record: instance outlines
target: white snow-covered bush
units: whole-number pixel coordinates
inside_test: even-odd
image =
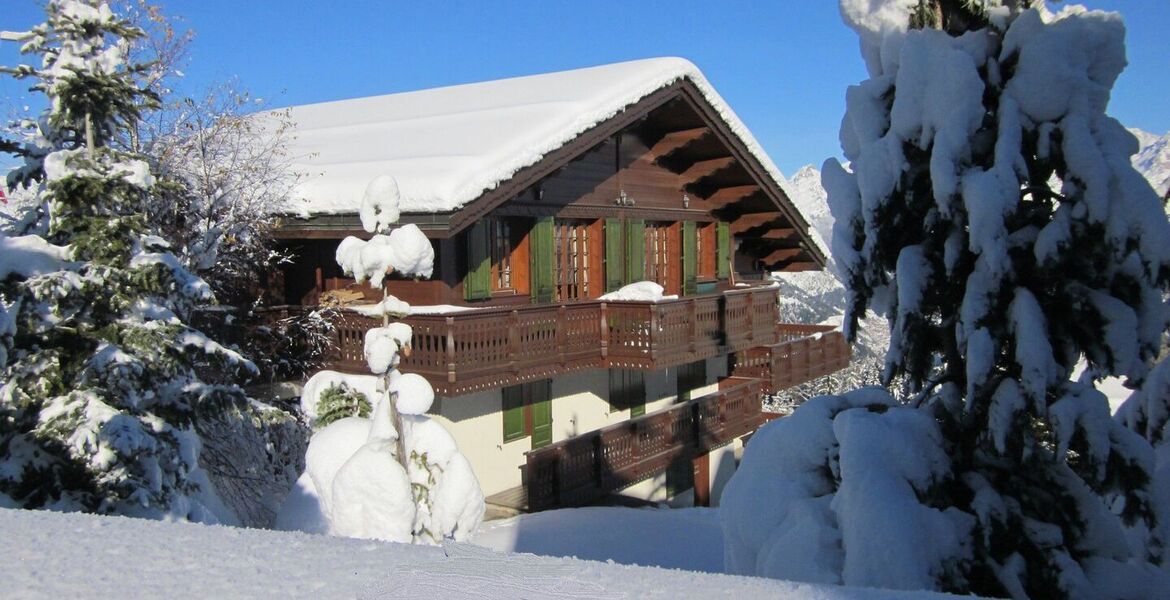
[[[750,448],[724,492],[719,511],[725,537],[725,566],[728,572],[812,582],[907,589],[932,589],[937,579],[953,572],[970,551],[963,544],[973,520],[952,509],[944,511],[922,505],[917,499],[944,481],[951,467],[942,445],[942,432],[928,413],[900,406],[881,388],[864,388],[844,395],[815,397],[800,407],[792,416],[772,422],[753,435]]]
[[[330,372],[318,373],[306,384],[301,404],[309,421],[318,422],[322,417],[317,399],[333,385],[352,380],[355,386],[375,401],[371,418],[345,417],[321,428],[310,441],[306,457],[306,469],[277,518],[278,528],[435,545],[445,539],[466,540],[484,518],[484,495],[466,457],[459,453],[453,437],[436,421],[425,415],[434,401],[434,390],[423,376],[398,373],[399,355],[409,353],[413,331],[405,323],[387,323],[391,317],[409,314],[410,306],[385,293],[381,303],[361,308],[361,314],[382,318],[384,325],[367,330],[363,352],[373,376],[353,377]],[[373,286],[381,286],[385,275],[394,271],[410,277],[430,277],[433,267],[434,251],[422,232],[412,225],[396,228],[388,235],[381,234],[398,220],[398,189],[392,177],[377,177],[367,188],[361,216],[367,230],[375,234],[369,242],[353,237],[345,238],[336,252],[337,262],[360,282],[368,278]]]
[[[853,408],[825,415],[835,399],[810,401],[791,418],[822,433],[812,446],[798,449],[761,433],[746,449],[744,464],[724,493],[725,521],[728,566],[741,571],[870,585],[1016,597],[1154,597],[1165,588],[1151,536],[1130,544],[1125,531],[1146,531],[1157,521],[1150,482],[1155,456],[1146,440],[1110,419],[1106,398],[1086,382],[1071,381],[1073,368],[1083,357],[1092,376],[1125,376],[1135,385],[1146,379],[1170,323],[1170,226],[1157,195],[1130,164],[1136,139],[1105,112],[1111,87],[1125,64],[1124,28],[1118,16],[1071,7],[1055,15],[1014,2],[840,0],[842,16],[860,35],[870,79],[848,89],[840,139],[849,167],[827,160],[821,174],[835,222],[832,250],[847,291],[846,332],[852,337],[867,308],[886,316],[891,326],[882,383],[901,380],[909,405],[881,411]],[[775,513],[755,532],[745,519],[751,503]],[[794,542],[801,527],[817,542]],[[788,550],[776,540],[797,544],[805,553]]]

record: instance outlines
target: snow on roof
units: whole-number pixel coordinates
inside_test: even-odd
[[[377,176],[390,175],[397,180],[401,193],[400,211],[408,213],[429,213],[455,211],[513,176],[517,171],[540,161],[545,155],[654,92],[684,78],[692,82],[780,186],[785,179],[741,121],[691,62],[680,58],[654,58],[573,70],[387,95],[291,107],[288,114],[294,124],[288,150],[295,170],[302,175],[289,210],[304,215],[357,213],[366,186]]]

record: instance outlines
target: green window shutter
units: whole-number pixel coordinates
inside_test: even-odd
[[[467,236],[468,271],[464,281],[465,300],[476,300],[489,298],[491,293],[491,275],[490,252],[488,229],[489,225],[487,221],[481,220],[472,225]]]
[[[553,230],[554,225],[552,217],[541,217],[536,220],[531,233],[530,248],[530,263],[531,295],[533,302],[542,303],[551,302],[555,296],[554,281],[555,257],[554,249]]]
[[[625,280],[627,284],[642,281],[645,277],[645,221],[641,219],[627,219],[626,224],[626,276]]]
[[[730,259],[730,235],[728,222],[717,222],[717,251],[716,256],[717,278],[721,279],[725,279],[729,277],[730,273],[729,263]]]
[[[623,284],[625,277],[623,254],[623,224],[621,219],[613,218],[606,218],[605,223],[605,278],[606,292],[611,292],[620,288]]]
[[[551,384],[549,379],[528,384],[532,392],[532,421],[533,425],[532,436],[532,449],[540,448],[551,444],[552,440]]]
[[[695,221],[683,221],[682,226],[682,287],[683,295],[692,295],[696,293],[697,279],[697,268],[698,240]]]
[[[526,436],[524,420],[524,406],[522,390],[521,386],[502,388],[503,439],[505,443],[516,440]]]

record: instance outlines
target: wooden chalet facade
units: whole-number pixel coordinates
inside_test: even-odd
[[[808,225],[779,185],[774,167],[693,66],[679,59],[658,59],[635,65],[658,77],[675,68],[674,79],[606,110],[606,114],[466,202],[446,210],[404,210],[399,223],[416,223],[431,241],[436,255],[434,277],[421,281],[387,278],[387,291],[413,305],[438,307],[405,319],[413,328],[412,352],[399,368],[428,378],[439,397],[434,409],[471,461],[489,499],[529,510],[586,504],[623,489],[652,499],[694,488],[694,502],[706,505],[719,490],[737,440],[761,425],[760,396],[844,368],[850,353],[840,334],[825,327],[779,323],[776,290],[761,276],[770,271],[820,269],[826,260],[808,233]],[[347,235],[367,237],[355,212],[334,211],[286,221],[279,238],[296,259],[284,269],[278,295],[286,305],[314,305],[335,289],[356,289],[373,302],[382,291],[354,285],[333,261],[337,245]],[[336,371],[366,373],[361,346],[365,330],[378,324],[356,313],[345,313],[337,321]],[[640,280],[659,283],[668,297],[657,302],[602,300],[605,294]],[[547,75],[514,80],[517,86],[540,87]],[[452,95],[483,85],[508,85],[508,80],[445,89]],[[604,65],[588,71],[605,81]],[[345,112],[344,102],[326,109]],[[441,99],[444,89],[429,91]]]

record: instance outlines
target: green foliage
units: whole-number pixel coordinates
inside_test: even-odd
[[[68,257],[54,273],[15,273],[0,284],[0,301],[8,307],[16,329],[0,370],[0,491],[23,507],[67,509],[201,520],[215,519],[200,503],[200,424],[241,414],[247,398],[236,382],[247,378],[256,367],[186,324],[193,306],[214,300],[207,285],[180,266],[165,241],[149,235],[141,208],[154,194],[149,170],[141,157],[107,146],[156,102],[139,80],[146,66],[125,63],[126,43],[142,35],[95,0],[47,3],[48,22],[36,28],[22,51],[40,58],[41,69],[24,65],[2,71],[37,83],[31,88],[46,93],[50,107],[31,131],[31,142],[5,141],[25,163],[9,174],[9,185],[33,186],[45,207],[46,240]]]
[[[317,407],[317,416],[316,425],[319,430],[340,419],[353,416],[368,418],[371,410],[370,400],[361,392],[350,388],[346,383],[340,383],[329,387],[322,392]]]

